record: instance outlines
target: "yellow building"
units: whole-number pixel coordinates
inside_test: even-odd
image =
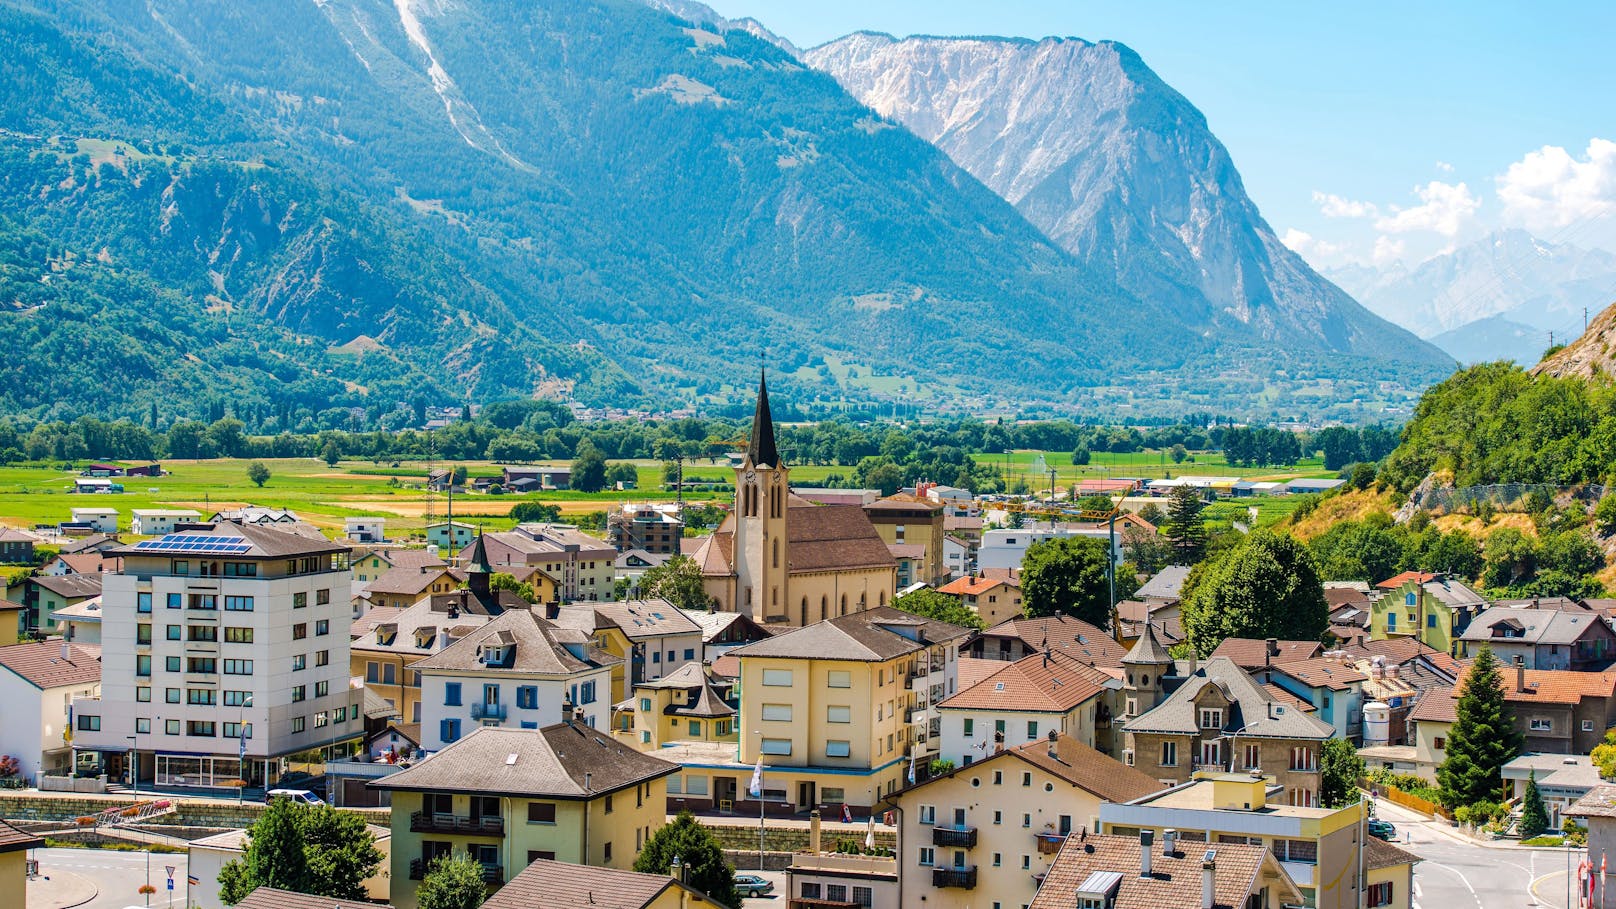
[[[984,574],[970,575],[956,579],[937,589],[939,593],[960,597],[963,604],[973,609],[988,627],[1024,617],[1020,581],[1005,573],[993,576]]]
[[[482,905],[482,909],[533,909],[537,906],[567,905],[600,909],[729,909],[704,894],[668,875],[643,873],[541,860],[536,861]]]
[[[1128,803],[1101,806],[1100,815],[1104,833],[1135,837],[1142,831],[1154,831],[1157,837],[1171,829],[1195,851],[1203,844],[1250,843],[1267,847],[1302,891],[1306,906],[1318,909],[1358,909],[1360,897],[1359,865],[1366,818],[1364,802],[1333,809],[1283,804],[1284,790],[1270,778],[1251,773],[1199,772],[1187,783]],[[1400,873],[1395,863],[1380,868],[1389,879]]]
[[[703,664],[693,660],[664,677],[636,685],[631,698],[617,703],[613,711],[612,730],[618,740],[642,751],[655,752],[673,741],[735,744],[737,711],[731,703],[730,686],[718,681]]]
[[[27,880],[25,866],[27,850],[45,845],[43,840],[0,821],[0,906],[21,907],[27,905]]]
[[[896,591],[897,565],[890,551],[862,508],[856,505],[815,505],[790,493],[789,472],[777,450],[765,383],[761,379],[749,445],[736,472],[735,509],[694,555],[703,575],[704,589],[722,611],[745,613],[756,621],[801,626],[889,603]]]
[[[1135,836],[1081,835],[1067,839],[1028,909],[1194,909],[1201,906],[1222,909],[1281,909],[1299,904],[1300,891],[1271,853],[1260,846],[1242,842],[1182,843],[1177,836],[1157,838],[1148,833]],[[953,873],[938,869],[938,877]]]
[[[614,741],[607,734],[570,721],[535,730],[481,727],[418,764],[369,784],[392,793],[391,903],[397,909],[416,909],[416,885],[434,858],[449,853],[466,853],[481,862],[490,886],[500,886],[534,861],[543,860],[629,869],[648,838],[665,823],[667,807],[665,779],[679,768]]]
[[[1366,905],[1371,909],[1413,909],[1413,865],[1423,859],[1392,844],[1370,836],[1366,841],[1366,849],[1364,858],[1365,878],[1368,889]]]
[[[428,597],[450,593],[460,586],[460,582],[445,565],[402,566],[390,569],[366,584],[362,589],[362,593],[375,607],[406,608]]]
[[[1416,637],[1432,649],[1456,656],[1457,640],[1475,616],[1488,607],[1481,595],[1458,581],[1442,575],[1410,571],[1397,575],[1376,585],[1383,594],[1371,602],[1370,638],[1376,640],[1398,637]]]
[[[1158,782],[1072,738],[1051,733],[1049,738],[1009,749],[904,790],[894,799],[899,809],[899,841],[905,851],[898,862],[904,904],[939,908],[981,906],[989,899],[1016,907],[1030,903],[1060,846],[1070,834],[1097,829],[1103,802],[1126,802],[1161,790]]]
[[[785,632],[730,651],[740,661],[741,697],[738,756],[717,764],[704,762],[693,753],[671,758],[686,764],[683,777],[711,777],[710,796],[719,806],[755,813],[758,803],[745,795],[750,771],[761,759],[764,769],[764,798],[774,811],[805,812],[817,806],[835,811],[845,804],[862,813],[904,785],[913,763],[920,777],[936,752],[941,727],[934,707],[957,690],[958,646],[970,633],[962,627],[917,617],[889,607],[879,607]]]
[[[934,587],[944,583],[948,574],[944,561],[944,506],[940,501],[899,493],[863,506],[865,513],[884,542],[894,545],[919,545],[924,547],[918,569],[910,581],[922,582]]]

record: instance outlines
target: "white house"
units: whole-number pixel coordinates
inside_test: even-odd
[[[0,754],[18,757],[24,777],[33,778],[40,772],[63,773],[71,769],[71,748],[70,709],[74,697],[94,697],[100,690],[101,666],[98,647],[52,641],[0,646],[0,704],[4,704],[4,722],[0,722]]]
[[[1052,731],[1074,739],[1091,748],[1110,747],[1110,741],[1097,741],[1098,720],[1109,717],[1112,692],[1120,689],[1122,682],[1060,650],[1047,654],[1037,653],[1006,664],[970,687],[964,688],[936,706],[941,722],[941,758],[961,767],[991,757],[998,751],[1045,739]]]
[[[358,543],[380,543],[385,541],[385,517],[349,517],[345,519],[345,536],[348,541]]]
[[[441,521],[426,526],[426,539],[429,544],[450,552],[458,552],[468,546],[477,535],[477,528],[473,525],[457,521],[449,522]]]
[[[437,752],[482,725],[538,729],[572,718],[604,730],[610,721],[612,671],[622,660],[595,647],[587,633],[557,626],[531,610],[517,609],[505,612],[440,651],[413,664],[412,669],[419,673],[421,696],[421,747]]]
[[[100,646],[101,640],[102,596],[96,596],[56,610],[51,614],[55,622],[62,627],[64,640],[79,644]]]
[[[1034,543],[1058,538],[1087,537],[1107,541],[1109,531],[1104,527],[1079,527],[1043,524],[1038,526],[1020,529],[995,529],[984,532],[977,556],[978,570],[1021,568],[1027,549]],[[1118,529],[1113,550],[1113,561],[1121,563],[1123,533]]]
[[[131,511],[132,517],[130,532],[136,535],[157,536],[172,532],[177,524],[200,521],[201,516],[199,512],[192,510],[135,509]]]
[[[226,863],[243,857],[248,830],[238,829],[195,840],[188,844],[187,874],[198,881],[185,894],[185,904],[202,909],[228,909],[220,898],[219,874]],[[369,900],[384,904],[389,898],[389,874],[391,850],[391,830],[367,823],[366,828],[376,840],[374,844],[383,857],[376,873],[365,881],[366,895]],[[327,904],[335,905],[336,901],[326,900]]]
[[[118,530],[118,513],[116,509],[91,507],[75,507],[70,510],[71,522],[87,526],[96,532],[115,534]]]

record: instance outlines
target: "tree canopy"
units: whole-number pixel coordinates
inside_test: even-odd
[[[685,882],[727,907],[740,907],[740,900],[734,889],[734,868],[725,859],[721,847],[710,831],[687,811],[681,811],[676,818],[653,833],[636,859],[632,869],[636,872],[665,875],[671,873],[675,856],[683,863]]]
[[[482,865],[464,852],[438,856],[423,876],[416,893],[418,909],[478,909],[487,898],[487,885],[484,879]]]
[[[661,565],[647,569],[641,576],[639,582],[640,596],[646,598],[663,598],[678,608],[693,609],[711,609],[714,600],[704,589],[700,568],[693,558],[681,554],[674,556]]]
[[[895,608],[922,617],[975,629],[985,628],[985,623],[978,613],[962,603],[960,598],[928,589],[921,589],[895,598],[892,603]]]
[[[1321,773],[1319,795],[1320,803],[1324,808],[1335,809],[1355,802],[1358,798],[1358,780],[1365,775],[1365,763],[1349,740],[1338,738],[1330,738],[1321,745],[1320,766]]]
[[[247,847],[242,857],[226,863],[220,871],[220,898],[231,906],[259,887],[271,887],[319,896],[351,900],[365,899],[365,880],[375,874],[383,858],[362,818],[327,806],[308,806],[284,799],[273,800],[248,830]]]
[[[1314,560],[1308,550],[1291,537],[1257,529],[1219,557],[1193,567],[1182,588],[1182,621],[1187,638],[1204,657],[1228,637],[1319,640],[1328,628],[1328,608]]]
[[[1519,755],[1523,745],[1523,737],[1516,727],[1513,713],[1506,701],[1497,662],[1489,646],[1484,643],[1477,653],[1460,691],[1456,709],[1457,718],[1449,732],[1444,762],[1436,768],[1443,804],[1449,809],[1497,799],[1502,787],[1502,766]]]
[[[1089,537],[1059,537],[1032,543],[1023,557],[1021,579],[1024,613],[1031,618],[1063,614],[1073,616],[1106,630],[1111,626],[1110,590],[1107,577],[1108,547],[1104,541]]]
[[[1192,487],[1180,485],[1174,488],[1170,496],[1166,517],[1160,526],[1162,533],[1172,544],[1175,554],[1175,564],[1193,565],[1200,559],[1207,542],[1207,530],[1201,514],[1204,504],[1198,491]]]

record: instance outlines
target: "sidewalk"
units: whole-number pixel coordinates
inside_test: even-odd
[[[1417,825],[1454,843],[1467,846],[1514,852],[1539,851],[1562,853],[1566,851],[1564,846],[1523,846],[1516,840],[1506,839],[1498,840],[1468,836],[1445,820],[1435,819],[1379,798],[1375,803],[1376,816],[1403,827]]]
[[[51,871],[27,882],[27,909],[70,909],[88,902],[99,895],[98,887],[91,880],[75,873],[61,870]]]

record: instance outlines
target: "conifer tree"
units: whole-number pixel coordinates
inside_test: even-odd
[[[1535,781],[1535,771],[1530,776],[1523,798],[1523,806],[1519,829],[1522,839],[1528,839],[1538,836],[1547,830],[1549,824],[1545,805]]]
[[[1489,646],[1484,644],[1478,652],[1461,690],[1456,709],[1457,718],[1449,733],[1445,759],[1436,771],[1444,806],[1450,808],[1496,800],[1502,787],[1501,767],[1520,753],[1524,740],[1515,726],[1513,714],[1504,699],[1504,691],[1496,660]]]
[[[1175,552],[1175,564],[1191,565],[1200,560],[1205,548],[1208,534],[1201,513],[1204,504],[1196,490],[1189,486],[1177,486],[1170,495],[1166,521],[1162,527],[1163,533],[1173,545]]]

